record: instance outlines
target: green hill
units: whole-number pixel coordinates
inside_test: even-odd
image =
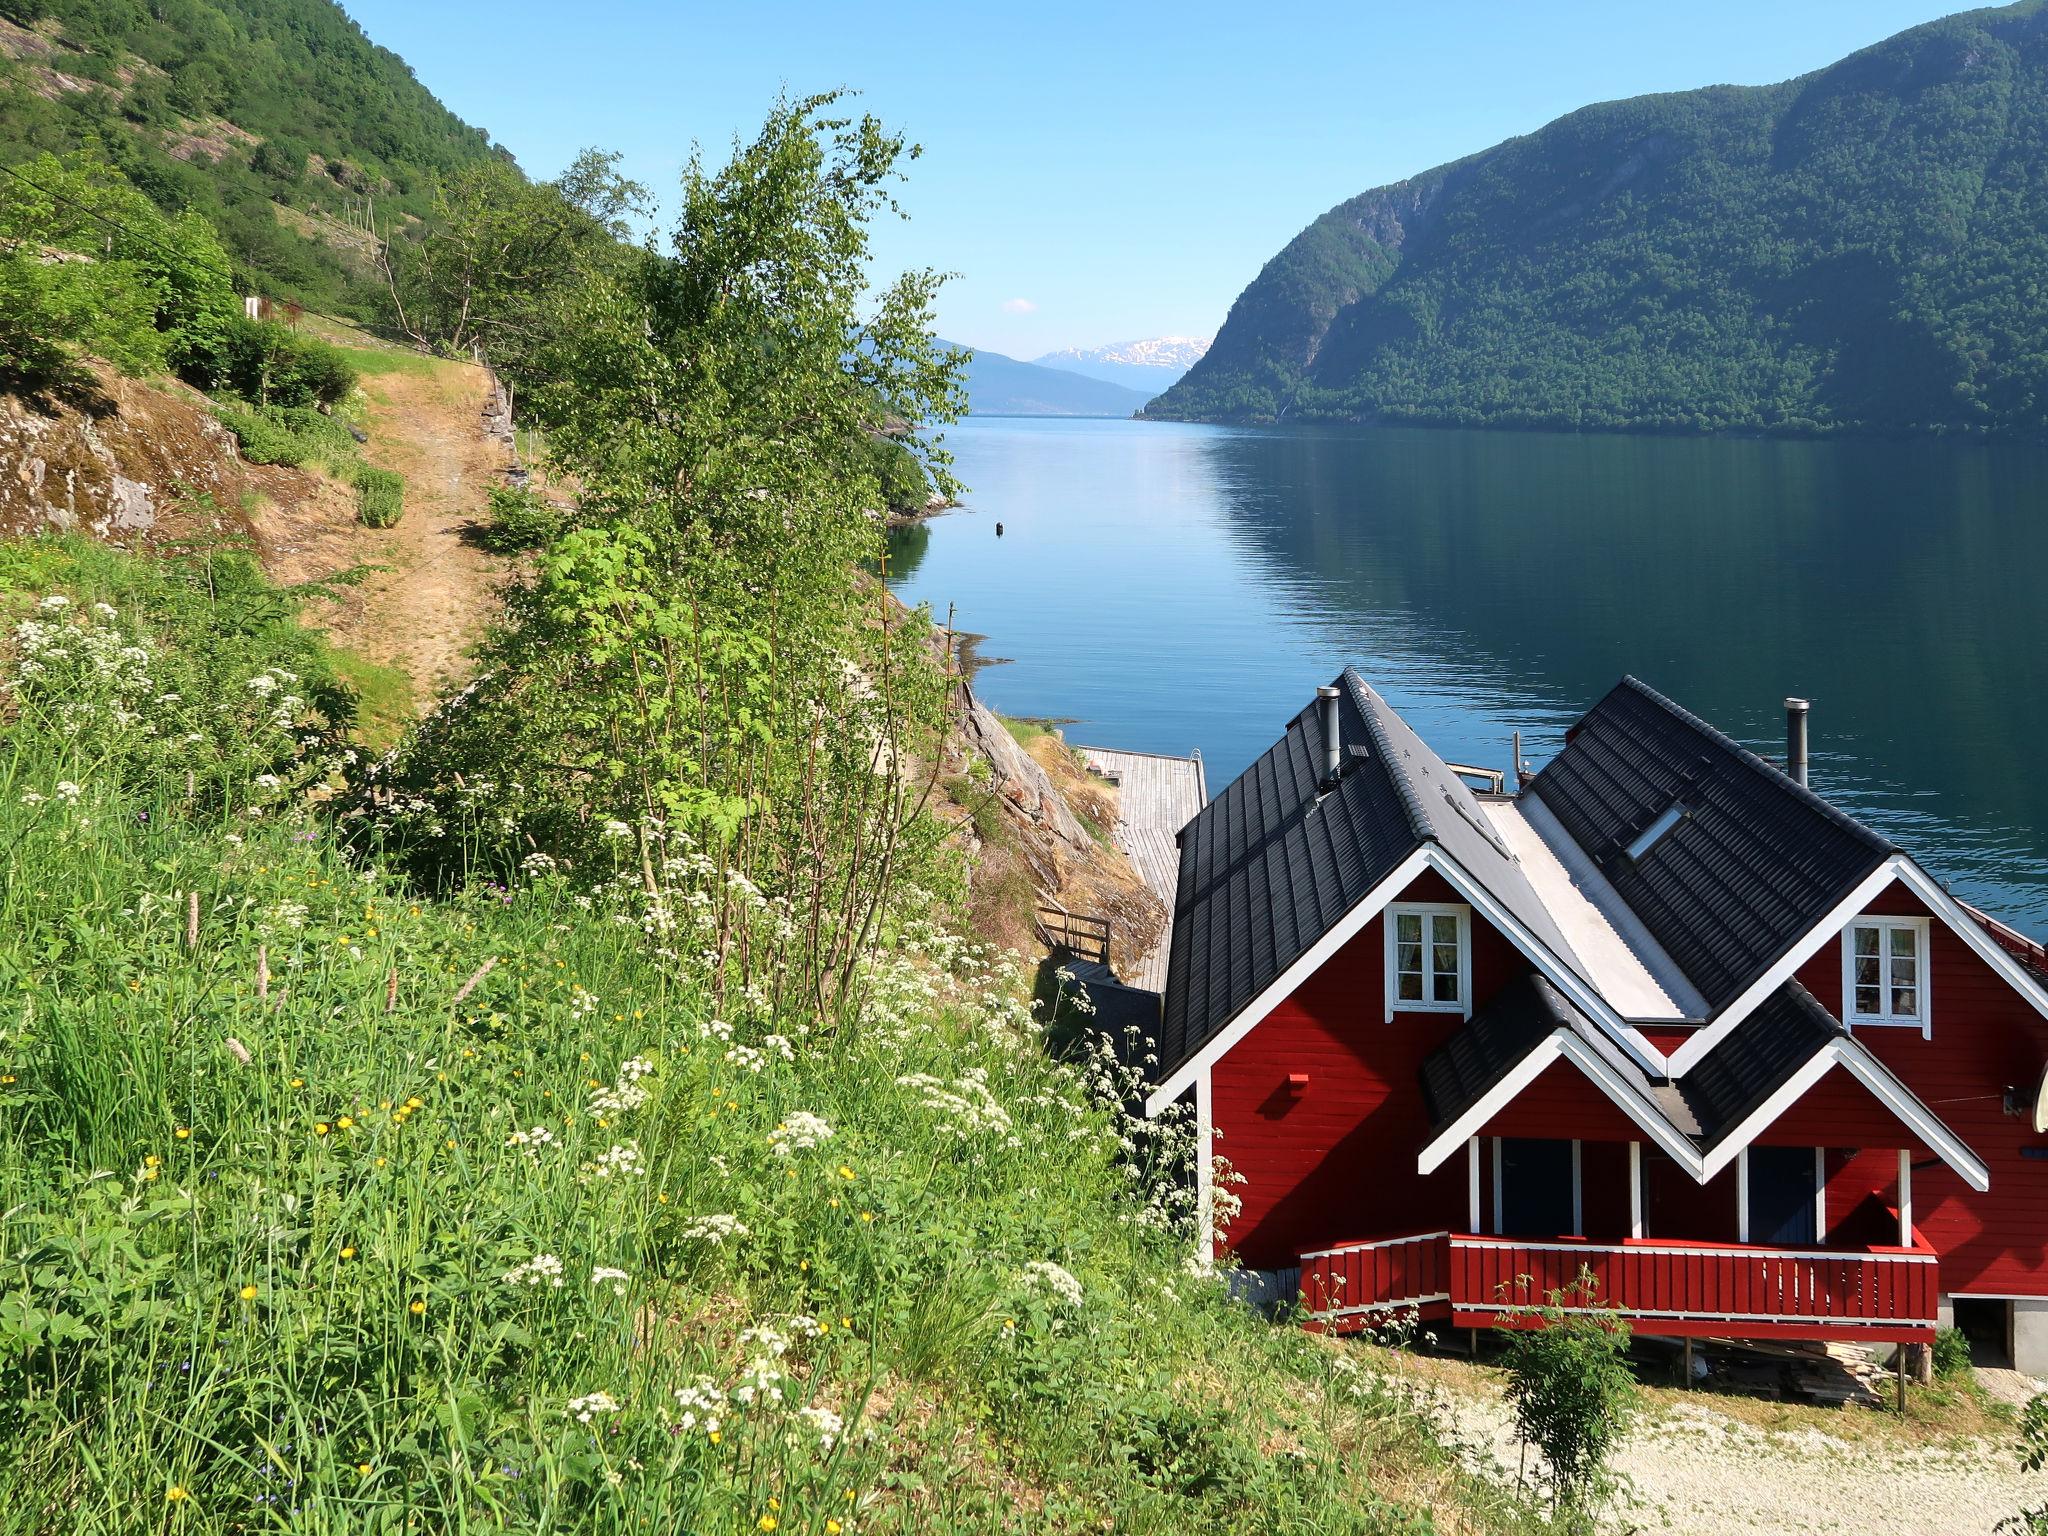
[[[235,261],[258,275],[266,291],[330,309],[365,313],[376,291],[367,221],[387,230],[426,215],[436,175],[503,151],[440,104],[397,55],[374,45],[332,0],[0,0],[0,163],[16,165],[36,153],[95,146],[168,213],[194,209],[215,223]]]
[[[1579,429],[1951,432],[2030,437],[2048,431],[2048,7],[2031,1],[1925,24],[1794,82],[1759,88],[1717,87],[1586,107],[1530,135],[1348,201],[1313,222],[1245,288],[1206,358],[1146,412],[1155,419],[1326,419]]]

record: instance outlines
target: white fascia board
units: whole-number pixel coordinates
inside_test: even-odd
[[[1668,1070],[1672,1079],[1682,1076],[1827,943],[1837,938],[1845,925],[1867,907],[1868,903],[1910,863],[1903,855],[1893,855],[1878,866],[1832,910],[1812,926],[1770,969],[1760,976],[1707,1026],[1695,1032],[1669,1057]]]
[[[2048,1018],[2048,988],[1993,939],[1966,909],[1910,857],[1899,856],[1898,880],[1914,893],[2041,1014]]]
[[[1419,847],[1363,898],[1193,1056],[1153,1091],[1144,1102],[1147,1116],[1156,1116],[1179,1096],[1351,940],[1394,898],[1429,867],[1425,849]]]
[[[1753,1139],[1778,1118],[1839,1063],[1838,1042],[1830,1042],[1805,1063],[1701,1160],[1699,1182],[1704,1184],[1737,1158]]]
[[[1920,1136],[1921,1140],[1977,1192],[1989,1189],[1989,1169],[1917,1096],[1913,1094],[1861,1044],[1851,1039],[1834,1044],[1844,1068]]]
[[[1668,1071],[1666,1057],[1640,1031],[1623,1019],[1599,992],[1575,973],[1451,856],[1433,843],[1424,849],[1430,865],[1499,931],[1506,935],[1555,987],[1628,1051],[1646,1073],[1660,1077]]]
[[[1989,1170],[1965,1144],[1858,1042],[1851,1038],[1831,1041],[1720,1142],[1704,1159],[1702,1184],[1734,1159],[1834,1067],[1841,1066],[1857,1079],[1967,1183],[1981,1193],[1989,1188]]]
[[[1426,1175],[1442,1165],[1482,1127],[1509,1104],[1555,1060],[1566,1059],[1676,1161],[1699,1178],[1700,1156],[1689,1140],[1609,1066],[1592,1047],[1562,1027],[1540,1042],[1483,1096],[1430,1140],[1418,1156],[1418,1172]]]

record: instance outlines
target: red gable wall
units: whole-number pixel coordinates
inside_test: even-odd
[[[1913,1180],[1915,1224],[1940,1253],[1943,1292],[2048,1295],[2048,1161],[2024,1158],[2022,1147],[2048,1147],[2048,1137],[2033,1136],[2028,1120],[2003,1114],[2001,1099],[2007,1085],[2029,1095],[2041,1075],[2048,1031],[2033,1007],[1938,917],[1930,925],[1931,1040],[1912,1028],[1864,1027],[1855,1037],[1906,1083],[1988,1165],[1990,1190],[1979,1194],[1925,1152],[1916,1153]],[[1888,1203],[1896,1171],[1895,1155],[1864,1153],[1829,1178],[1829,1212],[1847,1211],[1863,1193],[1880,1190]],[[1842,999],[1841,941],[1832,939],[1799,971],[1799,980],[1839,1018]],[[1896,883],[1872,902],[1869,911],[1888,915],[1932,916],[1916,896]],[[1834,1132],[1825,1141],[1838,1148],[1850,1138]]]
[[[1423,1059],[1464,1024],[1457,1013],[1402,1013],[1385,1022],[1383,918],[1376,918],[1211,1068],[1211,1105],[1220,1154],[1246,1182],[1234,1188],[1243,1208],[1221,1237],[1252,1268],[1290,1267],[1305,1248],[1400,1231],[1465,1225],[1468,1203],[1465,1159],[1456,1157],[1425,1179],[1415,1168],[1429,1129],[1418,1073]],[[1474,1003],[1481,1005],[1528,963],[1508,940],[1475,914],[1471,922]],[[1459,900],[1449,884],[1430,872],[1408,887],[1398,900],[1448,902]],[[1289,1093],[1288,1078],[1306,1072],[1309,1086],[1299,1098]]]

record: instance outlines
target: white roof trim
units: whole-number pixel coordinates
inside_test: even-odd
[[[1701,1181],[1699,1151],[1670,1122],[1655,1105],[1648,1103],[1586,1042],[1568,1028],[1560,1027],[1530,1050],[1497,1084],[1439,1133],[1420,1152],[1417,1171],[1426,1175],[1438,1168],[1557,1059],[1569,1061],[1671,1157]]]
[[[1191,1085],[1371,921],[1401,891],[1428,868],[1425,848],[1417,848],[1228,1023],[1145,1099],[1145,1113],[1153,1117],[1174,1102]]]
[[[1977,1192],[1989,1189],[1989,1170],[1961,1140],[1852,1037],[1830,1041],[1729,1134],[1704,1159],[1703,1174],[1696,1174],[1702,1184],[1723,1169],[1836,1066],[1842,1066]]]
[[[1898,873],[1898,867],[1906,862],[1903,855],[1894,855],[1876,868],[1832,910],[1816,922],[1771,968],[1762,974],[1707,1026],[1694,1032],[1669,1058],[1668,1072],[1674,1079],[1681,1076],[1724,1039],[1755,1008],[1780,988],[1810,958],[1837,935]]]
[[[1827,943],[1835,941],[1850,921],[1863,913],[1874,898],[1894,881],[1904,884],[2035,1008],[2044,1018],[2048,1018],[2048,989],[1999,946],[1956,900],[1906,854],[1897,853],[1889,857],[1706,1027],[1695,1032],[1669,1057],[1668,1072],[1675,1079],[1683,1075]]]
[[[1473,907],[1522,951],[1563,995],[1613,1037],[1648,1075],[1661,1076],[1668,1070],[1665,1056],[1640,1031],[1620,1016],[1601,993],[1562,962],[1487,889],[1441,848],[1432,844],[1423,848],[1430,867],[1438,871]]]

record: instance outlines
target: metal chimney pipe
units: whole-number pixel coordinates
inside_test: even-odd
[[[1327,685],[1318,688],[1317,693],[1320,709],[1323,744],[1323,768],[1322,783],[1324,788],[1335,787],[1340,775],[1341,753],[1339,703],[1342,691],[1336,686]]]
[[[1801,786],[1808,785],[1808,719],[1811,704],[1805,698],[1789,697],[1784,700],[1787,734],[1786,773]]]

